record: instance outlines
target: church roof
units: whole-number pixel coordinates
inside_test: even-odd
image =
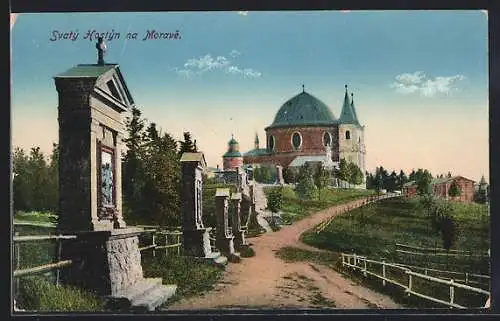
[[[341,113],[339,120],[339,123],[344,124],[353,124],[359,126],[360,126],[359,120],[358,120],[354,104],[354,100],[352,98],[352,103],[349,99],[347,88],[347,85],[345,86],[346,90],[344,100]]]
[[[253,149],[244,154],[244,156],[263,156],[270,155],[270,154],[267,150],[267,149],[260,148],[258,149]]]
[[[297,126],[326,125],[332,125],[337,123],[337,122],[333,114],[327,105],[317,98],[303,90],[304,91],[285,102],[278,111],[272,124],[268,128],[280,127]]]
[[[325,165],[328,161],[326,156],[296,156],[288,166],[293,167],[300,167],[304,165],[305,163],[314,162],[320,162]],[[334,162],[331,164],[334,166],[339,164],[335,162]]]
[[[80,64],[56,76],[58,78],[62,78],[79,77],[77,78],[85,77],[96,78],[113,69],[119,65],[117,64],[107,64],[103,65],[93,64]]]
[[[242,157],[242,154],[238,151],[230,151],[226,152],[223,156],[224,158],[231,157]]]

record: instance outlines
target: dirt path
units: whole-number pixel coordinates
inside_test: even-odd
[[[396,308],[401,307],[387,296],[378,293],[356,284],[332,269],[319,265],[307,262],[287,263],[275,256],[275,252],[284,246],[293,246],[311,250],[318,250],[300,242],[299,238],[302,233],[318,224],[329,217],[337,215],[347,206],[360,205],[361,201],[355,201],[348,204],[336,206],[319,212],[290,226],[284,226],[279,232],[270,232],[256,238],[248,239],[256,253],[255,257],[242,259],[241,263],[227,265],[223,278],[212,291],[173,303],[168,310],[187,309],[233,308],[241,307],[254,308],[308,308],[312,307],[363,308]]]

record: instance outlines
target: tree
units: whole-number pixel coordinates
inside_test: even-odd
[[[283,176],[285,183],[289,184],[293,184],[296,183],[298,172],[296,168],[292,167],[285,167],[283,171]]]
[[[363,181],[363,173],[359,167],[355,164],[351,162],[349,162],[347,166],[348,171],[347,172],[349,176],[348,177],[347,181],[351,184],[358,185],[362,183]]]
[[[416,173],[414,169],[413,169],[411,173],[409,175],[409,181],[416,181]]]
[[[374,181],[375,190],[376,190],[379,195],[381,191],[384,187],[384,183],[383,178],[381,173],[377,168]]]
[[[451,178],[452,176],[451,172],[449,171],[447,175],[448,178]]]
[[[339,166],[336,174],[337,178],[344,181],[348,181],[348,180],[351,175],[349,169],[348,162],[343,158],[342,158],[339,163]]]
[[[179,154],[181,155],[186,152],[197,152],[197,148],[195,143],[192,140],[191,133],[189,132],[185,132],[183,133],[184,141],[180,141],[180,147]]]
[[[367,170],[366,175],[366,188],[369,189],[374,189],[374,178],[372,173],[369,173]]]
[[[277,187],[279,188],[273,188],[268,196],[267,201],[267,208],[273,213],[277,213],[281,210],[282,206],[282,187]]]
[[[31,194],[31,191],[29,179],[29,171],[28,167],[29,157],[22,148],[17,147],[14,149],[12,162],[13,164],[13,204],[15,211],[22,210],[29,210]]]
[[[432,175],[427,170],[423,171],[424,170],[419,169],[416,176],[417,191],[419,195],[431,194],[431,187]]]
[[[321,199],[321,191],[325,188],[330,185],[331,177],[331,172],[328,170],[322,165],[317,168],[317,169],[314,175],[314,181],[316,186],[318,190],[318,199]]]
[[[387,189],[389,192],[393,192],[397,189],[398,181],[397,183],[398,177],[398,176],[395,171],[392,171],[387,180]]]
[[[461,190],[459,186],[456,181],[453,181],[450,186],[448,193],[448,195],[452,198],[457,197],[461,195]]]
[[[309,164],[305,164],[300,168],[298,178],[298,182],[295,190],[300,200],[309,200],[314,198],[317,192],[317,188],[314,182],[312,170]]]
[[[403,185],[407,183],[409,180],[407,176],[406,175],[403,170],[400,170],[400,172],[397,179],[397,187],[400,191],[401,190],[403,189]]]
[[[257,182],[261,183],[270,184],[274,183],[274,182],[276,178],[276,169],[271,166],[260,166],[255,168],[254,169],[254,180]]]
[[[448,254],[450,250],[455,243],[457,238],[457,234],[458,230],[455,221],[451,216],[447,215],[443,217],[442,216],[440,223],[440,227],[443,244],[443,248],[446,249],[447,253]],[[447,269],[448,267],[448,255],[447,256]]]
[[[479,185],[475,193],[474,194],[474,201],[478,203],[483,204],[487,203],[488,199],[488,184],[487,184],[485,179],[483,175],[479,183]]]

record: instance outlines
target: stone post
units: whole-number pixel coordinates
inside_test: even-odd
[[[282,168],[282,166],[280,165],[276,165],[276,184],[281,185],[285,184],[284,183]]]
[[[203,258],[212,256],[209,233],[210,228],[205,228],[203,222],[203,217],[202,206],[203,202],[202,183],[202,174],[206,164],[203,153],[184,153],[181,158],[182,170],[181,210],[183,217],[183,235],[184,241],[183,243],[185,255]]]
[[[232,214],[231,224],[232,226],[232,232],[234,236],[234,245],[235,251],[240,251],[243,245],[245,245],[245,231],[241,227],[241,205],[242,197],[241,193],[233,193],[231,197],[231,201],[233,202],[234,211]]]
[[[231,260],[234,261],[236,254],[234,247],[234,238],[233,234],[229,230],[229,222],[228,214],[229,200],[230,194],[229,189],[221,188],[216,190],[216,195],[215,199],[216,203],[216,220],[217,224],[216,231],[216,246],[218,250],[219,250]]]
[[[122,137],[124,132],[123,114],[135,104],[124,82],[118,65],[78,65],[55,77],[55,83],[58,94],[59,152],[59,214],[58,229],[59,233],[76,235],[78,239],[65,242],[61,251],[61,259],[68,259],[73,261],[71,266],[61,270],[61,281],[66,284],[73,285],[92,291],[108,298],[110,302],[123,302],[122,307],[139,307],[150,310],[163,303],[175,293],[176,286],[163,286],[160,279],[152,281],[143,277],[138,236],[144,230],[133,227],[126,227],[122,211],[121,168]],[[146,284],[151,285],[148,289],[154,292],[152,296],[145,290],[140,298],[133,296],[134,291]]]

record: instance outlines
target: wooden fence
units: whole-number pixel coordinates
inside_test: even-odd
[[[364,199],[357,205],[352,204],[342,207],[337,210],[335,214],[340,214],[348,212],[356,208],[363,206],[385,199],[403,196],[401,194],[393,193],[386,194],[370,196]],[[318,235],[325,230],[329,226],[336,216],[337,215],[333,215],[316,226],[315,230]]]
[[[491,292],[485,290],[460,283],[453,279],[447,280],[419,273],[413,271],[406,267],[392,263],[367,259],[365,256],[359,256],[355,254],[348,254],[342,253],[342,266],[351,268],[362,272],[365,277],[369,275],[381,280],[383,286],[390,283],[402,288],[408,296],[413,295],[420,298],[447,306],[451,308],[468,308],[455,302],[455,289],[458,288],[466,291],[480,294],[485,296],[485,303]],[[449,300],[447,301],[428,295],[417,292],[413,285],[415,278],[426,280],[430,282],[449,286]],[[387,273],[389,269],[396,270],[399,274],[403,274],[407,276],[407,283],[400,279],[391,279]],[[375,269],[369,270],[368,263],[372,266],[379,266],[376,272]]]
[[[470,251],[466,251],[454,250],[450,249],[449,251],[443,248],[438,248],[418,247],[400,243],[396,243],[396,251],[400,253],[416,255],[432,255],[437,256],[474,257],[486,258],[490,257],[490,253],[477,253]]]
[[[181,227],[164,227],[148,225],[139,225],[140,228],[145,228],[144,234],[149,234],[152,236],[152,240],[151,244],[139,248],[140,252],[144,251],[151,250],[154,258],[157,251],[163,250],[166,256],[169,254],[169,249],[176,249],[176,254],[179,255],[181,254],[182,242],[182,234]],[[164,238],[163,244],[157,244],[158,236],[162,235]],[[175,242],[171,243],[169,240],[169,236],[175,236]]]

